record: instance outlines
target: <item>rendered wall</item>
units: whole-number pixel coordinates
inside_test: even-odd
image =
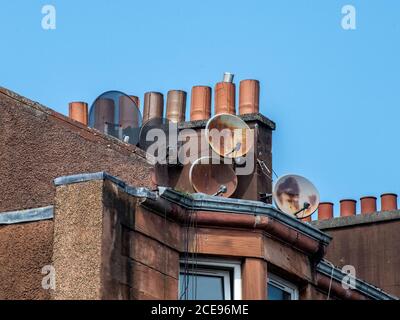
[[[0,300],[7,299],[49,299],[49,291],[42,288],[42,280],[44,276],[41,271],[44,266],[51,264],[53,233],[53,221],[47,219],[46,221],[34,222],[3,226],[0,226]]]

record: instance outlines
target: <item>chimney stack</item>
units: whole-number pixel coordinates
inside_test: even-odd
[[[398,209],[397,202],[397,194],[391,193],[386,193],[381,195],[381,211],[394,211]]]
[[[148,92],[146,93],[145,94],[144,100],[143,117],[143,123],[144,123],[151,119],[156,118],[163,118],[164,99],[162,94],[158,92]]]
[[[228,114],[236,114],[235,105],[235,94],[236,88],[234,82],[233,84],[233,79],[234,75],[230,73],[225,73],[224,75],[223,82],[216,83],[215,90],[215,114],[227,113]]]
[[[211,87],[205,86],[193,86],[191,94],[190,121],[203,120],[208,120],[211,116]]]
[[[70,103],[69,104],[69,116],[70,118],[79,122],[87,126],[88,124],[88,104],[84,102],[72,102]]]
[[[341,217],[352,216],[356,215],[356,205],[357,201],[352,199],[346,199],[340,201],[340,215]]]
[[[240,82],[239,99],[239,113],[240,115],[252,113],[259,113],[259,105],[260,85],[258,80],[243,80]]]
[[[328,220],[333,218],[333,208],[334,204],[330,202],[322,202],[319,204],[318,211],[318,220]]]
[[[377,211],[376,202],[376,197],[370,196],[366,196],[368,197],[364,197],[360,198],[361,202],[361,212],[362,214],[366,214],[373,213]]]
[[[185,121],[186,107],[186,97],[187,95],[185,91],[177,90],[170,90],[168,93],[167,97],[167,101],[166,118],[172,122],[177,123]]]

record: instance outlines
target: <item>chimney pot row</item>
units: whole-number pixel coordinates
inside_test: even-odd
[[[381,195],[381,211],[394,211],[398,210],[397,200],[398,196],[394,193],[386,193]],[[377,204],[376,202],[377,198],[373,196],[367,196],[360,198],[361,204],[361,214],[369,214],[377,212]],[[352,216],[356,215],[356,205],[357,201],[352,199],[344,199],[340,201],[340,217]],[[318,209],[318,220],[328,220],[333,218],[334,214],[333,210],[334,204],[330,202],[320,202]]]

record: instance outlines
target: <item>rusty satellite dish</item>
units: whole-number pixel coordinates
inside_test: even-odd
[[[220,159],[206,156],[207,157],[202,157],[194,161],[189,171],[189,179],[190,183],[196,192],[204,193],[210,195],[218,195],[229,198],[235,191],[239,182],[231,164],[225,164],[220,161]]]
[[[140,112],[136,101],[133,97],[129,96],[122,92],[118,91],[107,91],[97,97],[90,108],[89,117],[89,126],[123,141],[135,145],[137,145],[139,141],[139,134],[142,121],[142,116]]]
[[[273,190],[273,198],[275,203],[280,210],[290,215],[294,215],[296,218],[301,219],[311,216],[317,209],[319,204],[320,198],[318,190],[315,187],[310,181],[303,177],[298,175],[286,175],[279,178],[274,185]]]
[[[241,119],[235,115],[227,114],[217,114],[208,120],[206,127],[206,138],[208,143],[215,152],[222,157],[229,158],[239,158],[247,154],[253,146],[253,140],[250,135],[252,131],[248,125]]]

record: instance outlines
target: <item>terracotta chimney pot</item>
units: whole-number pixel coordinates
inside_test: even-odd
[[[149,120],[153,118],[163,118],[164,99],[162,94],[158,92],[148,92],[146,93],[145,94],[144,100],[143,117],[143,124]]]
[[[340,201],[340,215],[341,217],[352,216],[356,215],[356,205],[357,201],[352,199],[345,199]]]
[[[236,88],[234,83],[228,82],[218,82],[215,87],[215,114],[227,113],[228,114],[236,114],[235,105],[235,92]]]
[[[394,211],[398,209],[397,202],[397,194],[391,193],[386,193],[381,195],[381,211]]]
[[[319,204],[318,211],[318,220],[328,220],[333,218],[333,208],[334,204],[330,202],[322,202]]]
[[[252,113],[259,113],[259,103],[260,85],[258,80],[243,80],[240,82],[239,99],[239,113],[240,115]]]
[[[87,126],[88,124],[88,104],[85,102],[72,102],[70,103],[69,104],[69,116],[70,118],[79,122]]]
[[[185,91],[177,90],[170,90],[168,93],[167,97],[167,101],[166,118],[172,122],[177,123],[185,121],[186,107],[186,97],[187,95]]]
[[[366,196],[368,197],[364,197],[360,198],[361,202],[361,213],[364,214],[368,214],[373,213],[377,211],[376,203],[376,199],[378,198],[371,196]]]
[[[205,86],[196,86],[192,87],[191,98],[190,121],[204,120],[208,120],[211,116],[211,87]]]

